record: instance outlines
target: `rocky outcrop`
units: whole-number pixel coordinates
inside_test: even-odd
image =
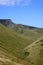
[[[14,24],[11,19],[0,19],[0,23],[6,26],[6,27],[10,27],[14,26]]]

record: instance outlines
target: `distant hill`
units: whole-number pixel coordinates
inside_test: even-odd
[[[31,26],[21,24],[17,24],[13,23],[11,19],[0,19],[0,23],[6,26],[7,27],[11,28],[17,32],[23,33],[22,32],[27,29],[28,30],[38,33],[43,34],[43,28],[39,28]]]
[[[8,27],[15,25],[12,21],[11,19],[0,19],[0,23],[6,26],[10,26]],[[16,24],[20,27],[32,29],[37,27],[29,26],[20,24]]]

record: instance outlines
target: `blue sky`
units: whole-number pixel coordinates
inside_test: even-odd
[[[0,0],[0,19],[8,19],[6,18],[10,19],[8,18],[12,19],[12,21],[16,23],[21,24],[29,25],[39,27],[43,27],[43,0]]]

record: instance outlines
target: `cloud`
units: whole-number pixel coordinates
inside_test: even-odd
[[[0,0],[0,5],[21,5],[25,6],[30,4],[31,0]]]

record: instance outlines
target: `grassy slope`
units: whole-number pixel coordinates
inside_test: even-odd
[[[37,28],[32,30],[34,31],[41,34],[42,36],[43,34],[43,28]]]
[[[23,50],[27,45],[31,44],[31,43],[41,36],[39,34],[33,33],[34,32],[28,31],[28,30],[24,30],[25,31],[23,34],[17,34],[17,33],[5,27],[3,25],[0,24],[0,50],[4,51],[6,53],[10,55],[16,56],[16,57],[23,58],[22,52],[23,53]],[[26,59],[26,61],[28,61],[28,59]],[[29,37],[32,36],[33,38]],[[31,57],[31,54],[30,54]],[[33,54],[32,57],[33,57]],[[31,58],[29,59],[30,60]],[[34,34],[32,35],[32,34]],[[31,35],[29,36],[29,35]],[[29,33],[29,34],[28,34]],[[25,60],[25,59],[24,60]],[[36,60],[35,60],[36,61]],[[31,62],[30,62],[31,63]]]
[[[30,63],[32,63],[34,65],[43,65],[43,37],[40,42],[40,40],[34,44],[32,45],[29,46],[31,47],[28,47],[25,51],[29,52],[30,54],[27,58],[26,60],[30,61]]]
[[[38,39],[41,35],[41,34],[35,31],[33,30],[35,29],[32,30],[25,26],[21,25],[16,25],[11,29],[15,31],[13,32],[17,31],[15,32],[19,33],[20,36],[22,36],[26,37],[29,41],[29,43],[31,43]]]
[[[19,52],[22,51],[23,48],[28,44],[29,44],[28,41],[29,43],[28,39],[25,38],[20,36],[15,32],[13,34],[13,31],[9,30],[3,26],[1,24],[0,26],[0,46],[4,47],[4,48],[10,52],[11,52],[16,55],[18,55]]]

